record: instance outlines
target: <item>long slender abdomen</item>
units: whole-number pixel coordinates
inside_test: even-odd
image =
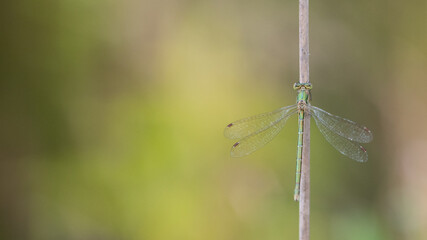
[[[297,148],[296,169],[296,181],[294,193],[294,200],[299,202],[300,188],[301,170],[303,141],[303,127],[304,115],[304,111],[300,110],[299,109],[298,116],[298,139]]]

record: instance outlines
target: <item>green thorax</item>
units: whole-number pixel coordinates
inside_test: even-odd
[[[303,103],[307,104],[310,99],[310,91],[312,87],[311,83],[295,83],[294,85],[294,89],[298,91],[297,99],[297,103]]]

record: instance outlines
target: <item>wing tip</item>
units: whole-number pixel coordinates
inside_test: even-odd
[[[237,142],[233,144],[231,148],[230,155],[232,157],[241,157],[242,155],[237,153],[237,152],[233,150],[241,143],[239,142]]]
[[[363,151],[363,155],[364,154],[362,159],[358,159],[357,161],[363,163],[367,162],[368,160],[368,155],[367,151],[363,146],[359,146],[359,148]]]
[[[236,158],[243,157],[248,155],[252,153],[253,152],[255,151],[251,150],[253,151],[246,151],[248,152],[240,150],[240,147],[239,149],[241,143],[240,142],[236,142],[236,144],[235,142],[231,148],[230,155],[230,156]]]
[[[373,139],[373,134],[371,130],[364,126],[363,127],[364,131],[366,132],[369,137],[367,140],[367,142],[371,142]]]
[[[231,123],[227,125],[224,130],[223,133],[224,136],[229,139],[234,139],[233,135],[229,132],[230,126],[231,128],[234,124],[235,123]]]

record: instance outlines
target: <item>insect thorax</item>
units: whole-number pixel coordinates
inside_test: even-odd
[[[310,91],[312,87],[311,83],[295,83],[293,87],[294,89],[298,91],[297,100],[298,108],[300,109],[304,109],[306,105],[307,105],[310,98]]]

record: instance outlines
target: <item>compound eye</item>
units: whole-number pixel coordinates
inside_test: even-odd
[[[300,84],[298,83],[294,83],[293,88],[295,90],[299,89],[300,88]]]

